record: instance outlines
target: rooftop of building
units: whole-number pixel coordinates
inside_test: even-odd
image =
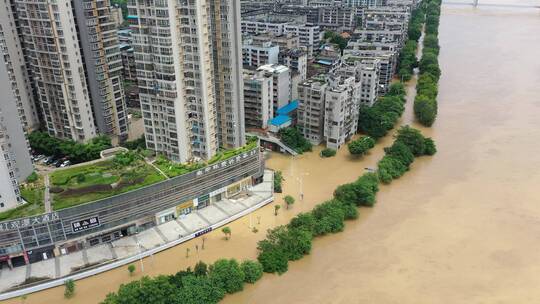
[[[263,71],[273,73],[280,73],[288,71],[289,69],[288,67],[284,65],[274,64],[265,64],[267,65],[263,65],[257,68],[257,71]]]
[[[290,117],[286,115],[279,115],[270,120],[270,124],[278,127],[291,121],[291,117]]]
[[[279,115],[287,115],[292,112],[298,108],[299,102],[298,100],[294,100],[292,101],[286,105],[278,109],[276,113]]]

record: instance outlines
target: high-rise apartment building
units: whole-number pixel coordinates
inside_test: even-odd
[[[14,13],[15,9],[14,3],[9,1],[4,3],[0,9],[0,52],[4,60],[6,66],[8,81],[10,85],[6,89],[10,90],[15,96],[14,102],[16,103],[17,113],[26,132],[39,128],[39,119],[38,114],[39,112],[32,93],[31,85],[25,58],[21,44],[20,33],[15,25],[17,24]]]
[[[49,134],[60,138],[84,141],[94,137],[99,133],[120,136],[127,136],[127,114],[121,76],[121,58],[110,10],[110,0],[80,0],[76,1],[64,0],[55,1],[39,0],[14,0],[11,14],[15,21],[10,27],[18,29],[22,42],[22,50],[15,45],[7,46],[17,52],[24,52],[35,92],[36,101],[41,108],[43,123]]]
[[[11,72],[8,69],[3,57],[0,57],[0,89],[2,92],[2,101],[0,104],[0,212],[16,207],[23,202],[19,188],[19,182],[23,181],[32,173],[33,169],[25,136],[19,113],[19,109],[16,103],[17,97],[12,90]]]
[[[263,72],[244,70],[244,97],[245,119],[245,128],[267,129],[269,120],[274,117],[273,106],[273,75]]]
[[[198,158],[207,159],[215,155],[219,148],[237,147],[245,144],[242,65],[242,43],[240,27],[240,0],[128,0],[128,19],[133,32],[133,42],[147,146],[151,149],[168,157],[172,160],[182,162]]]
[[[320,144],[324,138],[324,124],[325,98],[327,85],[324,79],[316,78],[306,80],[298,86],[298,97],[299,101],[298,116],[298,126],[304,137],[312,143],[316,145]]]
[[[325,93],[324,132],[324,137],[326,140],[326,146],[333,149],[338,149],[357,132],[359,107],[361,88],[361,83],[356,81],[354,76],[348,77],[337,74],[329,74],[327,77],[328,86]]]
[[[122,139],[127,139],[128,123],[122,72],[123,68],[120,47],[114,17],[115,11],[109,0],[75,0],[73,2],[82,53],[85,65],[90,96],[92,102],[95,121],[98,132],[111,135],[118,135]]]

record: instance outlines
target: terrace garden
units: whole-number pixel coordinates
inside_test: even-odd
[[[150,165],[146,163],[138,153],[134,152],[127,152],[116,155],[114,159],[76,167],[72,167],[64,170],[58,170],[51,174],[51,193],[53,204],[53,209],[57,210],[74,206],[80,204],[105,198],[140,188],[166,179],[163,175]]]
[[[0,221],[11,219],[36,215],[41,214],[45,212],[44,201],[44,186],[43,177],[39,177],[38,179],[32,182],[28,182],[25,184],[20,186],[21,195],[27,203],[23,205],[17,207],[0,213]]]
[[[185,174],[199,169],[204,167],[208,165],[211,165],[220,161],[225,160],[251,150],[257,147],[258,143],[257,137],[249,137],[247,144],[243,146],[236,149],[223,150],[217,153],[216,155],[206,162],[187,163],[175,163],[162,156],[158,156],[154,164],[170,178]]]

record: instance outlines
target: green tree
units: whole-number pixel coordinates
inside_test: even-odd
[[[172,293],[167,303],[198,304],[203,303],[213,304],[217,304],[224,298],[225,294],[224,288],[217,284],[206,276],[200,276],[189,275],[182,277],[182,284],[183,288],[179,289],[176,293]],[[130,303],[140,303],[135,301]]]
[[[127,269],[128,269],[129,275],[132,276],[136,268],[135,265],[131,264],[130,264]]]
[[[293,149],[298,153],[304,153],[302,152],[312,151],[312,144],[308,140],[304,138],[302,134],[297,128],[293,127],[287,127],[279,130],[278,134],[282,141],[288,146]]]
[[[279,205],[275,205],[274,208],[274,213],[276,217],[278,214],[278,210],[282,207]]]
[[[341,207],[341,202],[335,200],[331,200],[318,205],[314,208],[312,212],[315,219],[314,234],[315,236],[319,235],[323,235],[329,233],[334,233],[342,231],[344,228],[344,222],[345,216],[344,212]]]
[[[222,231],[228,241],[230,239],[232,231],[231,231],[230,227],[226,226],[222,228]]]
[[[228,293],[232,293],[237,292],[243,290],[243,287],[245,276],[238,262],[234,259],[219,259],[213,264],[209,267],[209,271],[208,275],[211,281],[218,286],[224,289]]]
[[[431,156],[435,154],[436,154],[437,151],[435,143],[431,138],[425,138],[425,147],[424,154],[427,155]]]
[[[281,193],[282,191],[282,183],[283,179],[282,172],[280,171],[275,171],[274,174],[274,178],[273,182],[274,186],[274,191],[277,193]]]
[[[351,141],[348,145],[349,152],[353,155],[365,155],[369,149],[373,148],[375,146],[375,142],[371,137],[367,136],[364,136],[356,140]]]
[[[326,158],[328,157],[332,157],[336,155],[336,150],[330,148],[326,148],[321,151],[321,156]]]
[[[65,281],[64,286],[65,286],[64,297],[69,299],[73,297],[75,293],[75,282],[71,279],[69,279]]]
[[[257,259],[263,267],[263,271],[269,273],[276,273],[281,274],[285,273],[288,269],[288,258],[287,254],[284,249],[278,246],[274,246],[271,248],[266,248],[265,250],[261,250],[258,255]]]
[[[241,268],[245,275],[244,282],[253,284],[261,278],[263,274],[263,268],[261,264],[257,261],[245,260],[240,264],[240,268]]]
[[[436,118],[437,114],[437,104],[435,100],[426,96],[422,95],[417,95],[414,102],[414,112],[417,119],[422,125],[430,127],[434,122]]]
[[[208,271],[208,267],[207,264],[201,261],[199,261],[195,266],[193,271],[194,275],[199,276],[206,276]]]
[[[285,202],[288,210],[295,202],[295,200],[292,196],[288,195],[284,197],[284,200]]]
[[[397,140],[405,144],[415,156],[420,156],[424,155],[425,145],[424,138],[420,131],[411,127],[407,125],[400,128],[397,133],[396,140]]]

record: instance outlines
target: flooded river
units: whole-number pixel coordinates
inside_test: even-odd
[[[421,129],[436,140],[440,152],[433,157],[418,159],[404,177],[381,189],[376,208],[362,209],[360,219],[347,224],[345,232],[315,240],[313,254],[290,264],[288,272],[281,276],[269,275],[240,293],[227,297],[223,303],[534,303],[540,302],[540,196],[537,189],[540,184],[540,55],[540,12],[533,8],[485,7],[473,8],[464,6],[444,5],[440,30],[441,49],[440,60],[443,73],[440,84],[439,117],[432,129]],[[266,228],[285,223],[293,216],[331,197],[333,189],[339,184],[353,180],[382,157],[382,148],[393,141],[389,135],[367,156],[361,159],[350,158],[345,148],[334,158],[322,159],[313,152],[293,158],[273,153],[267,162],[269,167],[283,171],[286,179],[284,194],[292,194],[298,201],[291,210],[281,209],[278,216],[273,216],[273,204],[231,224],[232,238],[227,242],[220,231],[207,234],[206,249],[196,252],[195,245],[202,246],[199,238],[144,260],[144,275],[170,274],[202,260],[209,262],[221,257],[256,258],[256,241],[263,239]],[[63,288],[56,288],[30,295],[25,303],[97,303],[121,284],[143,276],[138,263],[136,275],[130,278],[125,267],[77,282],[75,299],[63,300]],[[401,123],[408,124],[413,120],[410,101]],[[250,231],[250,223],[259,228],[258,234]],[[275,203],[284,204],[279,194]],[[540,5],[540,1],[527,1],[532,5]],[[300,192],[304,192],[304,201],[299,200]],[[22,303],[18,298],[7,303]],[[413,94],[414,81],[408,89]],[[190,248],[190,255],[186,258],[186,248]],[[509,4],[513,0],[498,0]],[[518,5],[528,2],[515,0]]]

